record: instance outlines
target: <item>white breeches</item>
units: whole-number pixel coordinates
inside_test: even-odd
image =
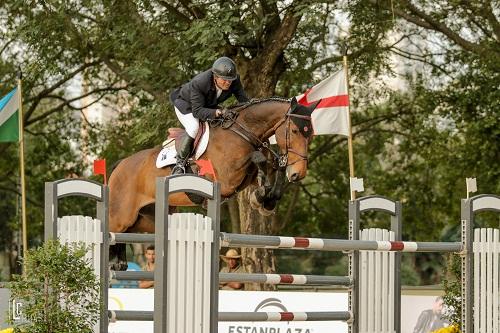
[[[176,114],[179,120],[184,127],[186,131],[186,132],[190,137],[194,139],[196,136],[200,125],[200,121],[194,117],[192,113],[184,114],[181,113],[177,108],[178,107],[174,107],[175,111]]]

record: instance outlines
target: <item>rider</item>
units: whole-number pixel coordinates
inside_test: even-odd
[[[245,102],[249,100],[241,83],[234,61],[227,57],[220,57],[213,64],[212,68],[197,75],[189,82],[174,90],[170,95],[171,102],[174,106],[175,112],[179,120],[185,128],[187,135],[183,137],[181,144],[176,157],[177,162],[171,174],[177,174],[184,173],[186,163],[192,150],[192,146],[200,125],[200,121],[205,121],[219,117],[223,114],[218,104],[230,98],[233,94],[240,103]]]

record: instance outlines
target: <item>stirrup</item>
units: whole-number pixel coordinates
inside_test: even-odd
[[[172,175],[177,174],[185,174],[186,172],[185,165],[184,161],[180,160],[179,160],[173,168],[171,173]]]

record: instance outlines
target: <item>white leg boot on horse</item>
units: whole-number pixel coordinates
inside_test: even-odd
[[[188,160],[193,148],[192,147],[195,139],[190,137],[189,135],[185,135],[181,140],[177,154],[176,158],[177,162],[172,171],[172,175],[179,174],[184,174],[187,163]]]

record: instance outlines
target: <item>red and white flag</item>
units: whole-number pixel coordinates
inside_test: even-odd
[[[345,71],[344,67],[332,75],[306,91],[305,93],[296,97],[298,103],[307,106],[321,99],[321,101],[312,113],[312,124],[315,135],[334,134],[349,136],[349,99]]]

